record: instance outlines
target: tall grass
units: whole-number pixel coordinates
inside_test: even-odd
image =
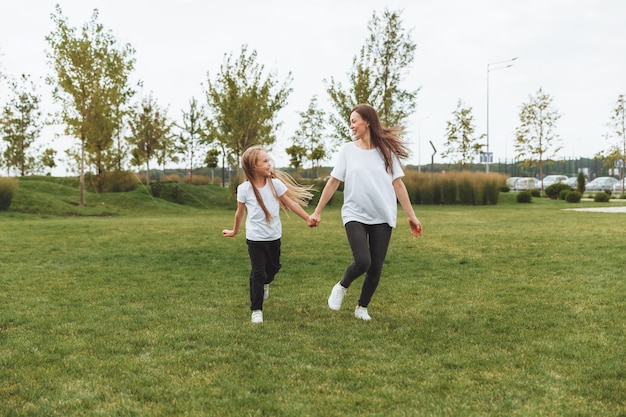
[[[505,185],[506,178],[505,174],[462,171],[453,171],[441,173],[420,173],[413,171],[407,171],[404,179],[413,204],[439,205],[437,204],[490,205],[497,205],[500,188]]]
[[[40,216],[11,211],[0,215],[0,416],[80,416],[91,415],[187,416],[626,416],[626,321],[626,281],[623,273],[622,214],[570,212],[564,201],[538,199],[529,205],[515,204],[505,193],[497,206],[415,206],[425,231],[421,239],[412,238],[402,218],[394,232],[381,283],[370,305],[371,323],[357,321],[352,314],[362,280],[349,289],[341,312],[329,311],[325,298],[351,258],[337,206],[326,208],[320,228],[308,229],[298,216],[284,216],[283,264],[264,307],[265,324],[252,326],[248,306],[248,261],[244,235],[229,240],[220,237],[221,228],[232,226],[233,207],[200,203],[194,207],[153,199],[139,191],[89,197],[93,210],[103,204],[113,216],[77,217]],[[72,201],[74,189],[56,185],[55,194]],[[43,192],[44,185],[33,181],[28,186]],[[26,200],[24,186],[15,200]],[[594,207],[599,203],[583,202],[581,207]]]

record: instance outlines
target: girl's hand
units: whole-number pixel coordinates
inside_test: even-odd
[[[416,237],[418,237],[422,235],[422,226],[420,222],[417,218],[409,218],[409,223],[412,235]]]
[[[232,230],[231,230],[226,229],[222,230],[222,236],[225,237],[232,237],[236,235],[236,233]]]

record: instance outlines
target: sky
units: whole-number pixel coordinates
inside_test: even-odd
[[[278,139],[270,153],[278,166],[287,166],[288,158],[284,151],[299,125],[298,113],[307,109],[312,96],[317,96],[322,109],[333,111],[327,100],[325,80],[335,79],[346,85],[353,58],[365,43],[368,32],[367,25],[374,12],[402,10],[403,25],[417,45],[414,62],[405,75],[403,88],[420,88],[416,113],[408,120],[406,138],[413,153],[406,164],[423,164],[442,161],[446,128],[459,100],[472,109],[477,135],[489,131],[489,145],[495,162],[514,159],[514,130],[519,124],[520,107],[541,89],[553,98],[553,106],[561,115],[555,128],[562,145],[559,157],[590,157],[616,143],[609,122],[620,94],[626,94],[626,2],[622,0],[366,0],[317,0],[313,3],[285,0],[123,0],[23,0],[0,2],[0,70],[13,78],[25,73],[40,81],[42,95],[48,94],[43,78],[51,73],[44,54],[48,47],[45,38],[54,28],[50,16],[58,2],[70,25],[78,28],[90,20],[94,8],[99,10],[99,21],[121,42],[135,47],[136,66],[133,77],[144,82],[144,93],[152,93],[171,118],[179,121],[192,96],[204,101],[204,87],[209,76],[213,80],[228,53],[237,57],[243,45],[257,52],[257,62],[276,75],[281,82],[291,73],[293,80],[287,106],[277,115],[282,125],[277,132]],[[69,139],[58,139],[54,146],[61,150],[71,146]],[[510,67],[494,64],[516,58]]]

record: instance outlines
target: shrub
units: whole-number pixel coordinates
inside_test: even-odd
[[[517,194],[516,199],[518,203],[530,203],[532,200],[532,196],[531,192],[527,191],[522,191]]]
[[[578,191],[581,195],[581,197],[585,190],[586,179],[585,176],[582,171],[578,173],[577,180],[577,186],[576,191]]]
[[[535,189],[533,189],[529,191],[533,197],[541,197],[541,190]]]
[[[560,191],[559,195],[559,199],[562,200],[566,200],[567,194],[570,194],[568,193],[572,192],[571,187],[568,189],[564,189]]]
[[[597,202],[609,202],[610,197],[608,193],[604,192],[598,192],[594,197],[594,201]]]
[[[545,195],[552,199],[556,199],[561,197],[561,193],[563,190],[570,191],[572,190],[570,186],[566,184],[559,182],[551,185],[545,188]]]
[[[162,183],[159,180],[151,182],[150,186],[151,190],[151,195],[156,198],[157,198],[161,197],[162,185]]]
[[[570,191],[566,196],[566,201],[569,203],[577,203],[581,201],[582,195],[583,194],[578,191]]]
[[[0,178],[0,211],[7,211],[11,205],[14,193],[18,186],[18,181],[14,178]]]

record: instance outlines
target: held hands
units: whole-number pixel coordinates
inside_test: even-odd
[[[409,218],[408,221],[410,226],[411,232],[414,237],[420,237],[422,234],[422,226],[420,222],[417,218]]]
[[[311,227],[317,227],[321,222],[321,217],[319,214],[315,214],[310,215],[307,221],[308,226]]]

